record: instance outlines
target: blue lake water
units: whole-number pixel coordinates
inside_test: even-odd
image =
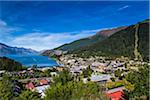
[[[37,55],[7,55],[6,57],[13,59],[16,61],[20,62],[21,64],[25,66],[30,67],[34,65],[37,65],[37,67],[49,67],[56,66],[60,65],[56,62],[57,61],[53,59],[45,56]]]

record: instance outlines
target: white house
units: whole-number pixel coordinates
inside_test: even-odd
[[[39,93],[41,94],[41,98],[43,98],[45,95],[45,90],[51,86],[49,85],[41,85],[43,86],[39,86],[35,87],[35,90]]]
[[[92,74],[90,78],[91,81],[100,83],[104,83],[110,80],[111,76],[107,74]]]
[[[103,84],[110,80],[111,76],[106,74],[92,74],[90,78],[90,81],[98,83]],[[83,78],[83,82],[86,83],[87,83],[88,79],[89,78]]]

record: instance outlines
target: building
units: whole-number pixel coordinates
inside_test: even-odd
[[[5,70],[0,70],[0,77],[2,77],[2,76],[5,72]]]
[[[92,74],[90,78],[91,81],[104,84],[105,83],[110,80],[111,76],[107,74]]]
[[[119,88],[115,88],[107,91],[106,93],[107,95],[110,99],[111,100],[125,100],[123,97],[124,94],[123,89],[126,89],[123,87],[117,87]]]
[[[27,89],[34,90],[35,87],[33,83],[31,81],[29,84],[28,82],[25,86]]]
[[[105,72],[105,69],[104,71],[105,67],[100,66],[98,67],[91,67],[91,69],[95,72]]]
[[[39,86],[35,87],[35,89],[41,96],[42,99],[45,95],[45,90],[51,86],[49,85],[41,85],[43,86]]]
[[[48,80],[44,79],[42,79],[39,81],[40,85],[47,85],[48,84]]]
[[[46,89],[50,86],[49,83],[48,79],[42,79],[38,81],[40,82],[36,85],[32,83],[34,82],[30,82],[25,85],[26,88],[32,91],[35,91],[37,92],[41,95],[42,99],[45,95],[45,93],[44,93]]]
[[[108,81],[110,80],[111,76],[106,74],[92,74],[90,78],[89,77],[90,81],[102,84],[104,84]],[[84,78],[83,81],[85,84],[88,80],[88,78]]]
[[[75,66],[71,68],[70,67],[70,71],[73,75],[78,73],[79,74],[83,73],[82,72],[82,67],[80,66]]]

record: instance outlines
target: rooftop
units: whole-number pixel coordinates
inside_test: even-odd
[[[93,81],[95,82],[108,80],[112,77],[110,75],[104,74],[96,75],[92,74],[91,78],[90,76],[91,81]]]

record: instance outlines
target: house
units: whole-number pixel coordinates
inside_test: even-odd
[[[0,70],[0,74],[1,74],[5,73],[5,70]]]
[[[44,79],[42,79],[39,81],[40,85],[47,85],[48,84],[48,80]]]
[[[45,93],[44,93],[47,88],[49,88],[50,85],[41,85],[43,86],[39,86],[35,87],[35,90],[39,93],[41,94],[41,98],[43,98],[45,95]]]
[[[97,67],[91,67],[91,69],[95,72],[105,72],[104,68],[105,70],[105,68],[101,66]]]
[[[103,63],[97,62],[93,62],[92,65],[94,67],[103,66]]]
[[[5,70],[0,70],[0,77],[2,77],[2,76],[5,72]]]
[[[110,80],[111,76],[107,74],[92,74],[90,78],[91,81],[103,84]]]
[[[126,89],[123,87],[117,87],[119,88],[115,88],[107,91],[106,94],[110,99],[111,100],[125,100],[123,97],[124,94],[123,89]]]
[[[57,72],[50,72],[50,75],[53,76],[57,76],[58,75]]]
[[[59,71],[63,71],[64,69],[64,67],[57,67],[55,68]]]
[[[54,54],[57,56],[61,56],[63,53],[63,51],[59,50],[54,50]]]
[[[71,73],[76,75],[77,74],[83,73],[82,72],[82,67],[80,66],[72,66],[74,67],[70,68],[70,71]]]
[[[27,89],[34,90],[35,87],[33,83],[31,82],[25,85],[25,86]]]
[[[130,67],[130,69],[137,71],[138,71],[139,68],[137,67]]]

